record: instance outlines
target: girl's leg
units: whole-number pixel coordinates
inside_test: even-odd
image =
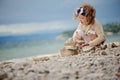
[[[97,35],[95,34],[89,34],[91,33],[87,34],[88,36],[91,40],[91,41],[97,38]],[[97,45],[95,45],[99,47],[101,43]]]
[[[76,32],[74,32],[73,37],[72,37],[74,42],[75,42],[77,47],[80,48],[82,47],[83,38]]]
[[[83,40],[81,36],[76,32],[74,32],[73,37],[72,37],[74,42],[76,42],[80,40]]]
[[[89,34],[91,33],[87,34],[91,41],[97,38],[97,35],[95,34]]]

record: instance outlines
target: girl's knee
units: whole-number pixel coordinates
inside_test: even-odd
[[[97,35],[95,34],[90,34],[89,32],[88,37],[91,39],[89,40],[93,40],[97,38]]]

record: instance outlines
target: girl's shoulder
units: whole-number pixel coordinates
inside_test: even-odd
[[[78,26],[82,26],[82,25],[81,21],[78,25]]]
[[[98,20],[96,18],[94,24],[90,25],[91,28],[101,27],[102,26]]]
[[[82,24],[80,22],[78,25],[78,28],[81,28],[82,26]]]
[[[96,19],[95,18],[95,22],[94,25],[97,26],[101,26],[100,22]]]

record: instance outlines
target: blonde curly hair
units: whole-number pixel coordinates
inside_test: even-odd
[[[87,3],[82,4],[79,8],[83,8],[84,9],[86,13],[85,16],[87,20],[87,25],[92,24],[94,24],[96,13],[96,12],[95,8],[91,5]],[[74,17],[74,19],[77,19],[78,17],[80,15],[75,12]]]

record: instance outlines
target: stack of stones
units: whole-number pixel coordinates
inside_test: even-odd
[[[60,51],[60,55],[63,56],[67,56],[74,55],[78,54],[78,50],[76,46],[76,43],[72,40],[74,39],[70,38],[64,43],[64,49],[63,47]]]

